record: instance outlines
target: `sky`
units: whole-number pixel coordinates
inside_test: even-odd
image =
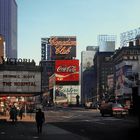
[[[41,58],[41,38],[53,36],[76,36],[77,40],[77,59],[81,60],[81,52],[86,50],[86,46],[97,46],[97,39],[98,35],[108,34],[109,35],[116,35],[117,39],[116,48],[118,48],[120,43],[120,34],[124,32],[132,30],[140,27],[140,20],[139,16],[140,10],[139,5],[140,7],[140,0],[16,0],[18,7],[18,58],[23,58],[34,59],[37,64],[38,64]]]

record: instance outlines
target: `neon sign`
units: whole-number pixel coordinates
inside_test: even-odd
[[[66,38],[69,39],[65,41],[63,40],[59,40],[59,38],[55,37],[54,38],[50,38],[49,43],[50,41],[50,45],[55,46],[76,46],[76,41],[75,40],[73,41],[72,42],[71,38]]]
[[[137,35],[140,35],[140,26],[139,28],[125,32],[121,33],[120,38],[120,43],[121,47],[126,46],[127,46],[127,43],[131,41],[134,41]]]
[[[66,55],[71,53],[72,52],[76,53],[76,37],[63,37],[59,36],[61,37],[52,37],[49,39],[49,43],[48,43],[51,47],[52,45],[52,52],[54,49],[54,54],[59,55]]]

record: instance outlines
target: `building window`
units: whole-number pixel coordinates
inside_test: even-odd
[[[136,50],[134,50],[134,54],[137,54],[139,52]]]
[[[126,60],[129,58],[127,56],[123,56],[123,59]]]
[[[136,60],[139,58],[137,56],[133,56],[133,59]]]
[[[133,56],[129,56],[129,59],[132,60],[133,60]]]
[[[105,57],[105,61],[109,61],[110,59],[110,57]]]

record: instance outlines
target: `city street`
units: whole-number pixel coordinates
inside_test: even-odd
[[[0,139],[3,140],[9,140],[30,139],[53,140],[57,139],[57,140],[61,139],[61,140],[65,139],[70,140],[68,139],[79,140],[112,140],[110,139],[117,140],[127,140],[132,139],[137,136],[137,140],[139,138],[138,133],[138,124],[137,119],[133,117],[121,118],[110,117],[110,116],[101,117],[99,111],[90,109],[74,108],[59,108],[55,109],[50,109],[46,111],[45,112],[46,120],[46,124],[44,124],[43,129],[43,133],[39,136],[36,131],[36,127],[34,119],[34,115],[24,117],[22,121],[18,121],[17,125],[12,125],[8,119],[7,122],[0,122]]]
[[[140,0],[127,1],[119,0],[114,1],[88,0],[61,0],[63,1],[53,0],[0,0],[0,140],[32,140],[36,139],[43,140],[136,140],[140,140],[140,47],[140,23],[139,12]]]
[[[119,140],[124,140],[133,139],[135,135],[136,136],[139,137],[138,134],[138,122],[137,118],[132,117],[120,118],[111,117],[109,116],[101,117],[101,113],[100,115],[99,111],[90,109],[89,110],[83,109],[85,110],[80,110],[62,111],[63,110],[53,112],[53,111],[47,115],[48,120],[49,123],[69,131],[88,138],[92,140],[92,139],[99,140],[112,140],[110,139]],[[51,114],[51,120],[49,119],[50,117],[48,117]]]

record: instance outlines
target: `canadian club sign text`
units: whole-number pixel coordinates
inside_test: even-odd
[[[56,35],[55,37],[51,37],[49,40],[49,43],[51,47],[52,45],[52,50],[55,55],[69,55],[67,54],[74,56],[76,55],[76,37],[72,36],[69,37],[65,36],[63,37],[59,36],[57,37]]]

